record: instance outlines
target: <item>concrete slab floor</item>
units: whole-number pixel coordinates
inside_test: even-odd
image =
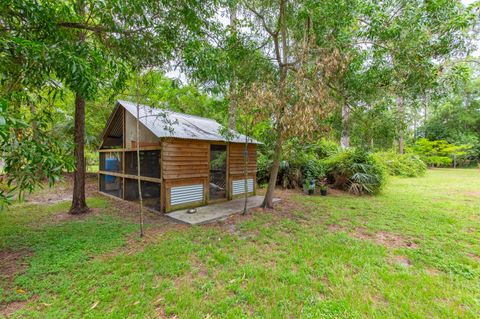
[[[232,200],[195,208],[197,212],[192,214],[188,214],[186,209],[178,210],[169,213],[165,215],[178,221],[192,225],[196,225],[210,223],[225,218],[229,216],[243,211],[244,203],[244,198],[240,198]],[[258,207],[262,204],[264,197],[262,196],[252,196],[248,198],[247,207],[249,209]],[[273,203],[280,201],[279,197],[273,199]]]

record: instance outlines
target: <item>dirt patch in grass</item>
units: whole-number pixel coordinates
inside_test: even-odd
[[[470,252],[466,254],[470,257],[470,258],[475,259],[475,260],[480,262],[480,256],[474,253],[470,253]]]
[[[83,220],[93,216],[97,216],[101,214],[100,209],[96,208],[91,208],[89,212],[84,214],[73,215],[68,213],[69,212],[63,212],[53,215],[52,216],[51,220],[55,223],[60,223],[68,221],[74,221]]]
[[[468,227],[467,229],[466,227],[466,232],[469,233],[477,233],[477,229],[473,227]]]
[[[10,318],[9,317],[9,316],[25,307],[27,301],[15,301],[8,303],[4,304],[0,304],[0,317]]]
[[[328,231],[331,232],[347,232],[347,228],[344,226],[343,226],[336,224],[329,224],[327,227]]]
[[[326,196],[332,196],[336,197],[343,196],[349,196],[351,195],[347,192],[340,189],[334,188],[329,188],[327,193],[328,195]]]
[[[392,233],[384,231],[380,231],[375,233],[369,232],[366,228],[362,227],[357,227],[352,230],[347,228],[347,227],[336,224],[331,224],[326,228],[331,232],[344,232],[355,238],[363,240],[368,240],[372,241],[377,244],[390,248],[409,248],[413,249],[418,248],[418,245],[410,239],[397,234]]]
[[[433,276],[437,276],[443,273],[439,270],[435,268],[426,268],[425,271],[426,271],[428,275]]]
[[[25,261],[26,257],[31,255],[32,253],[26,249],[16,250],[17,251],[9,250],[0,250],[0,277],[2,278],[3,286],[2,288],[10,290],[13,289],[13,281],[16,275],[22,272],[26,269],[27,265]],[[9,317],[10,315],[24,307],[27,301],[14,301],[7,303],[0,303],[0,317]]]
[[[406,267],[408,267],[412,266],[412,264],[410,260],[405,256],[401,255],[397,255],[393,256],[388,259],[389,263],[399,265]]]
[[[385,231],[381,231],[377,233],[376,233],[374,237],[374,241],[378,244],[380,244],[390,248],[410,248],[414,249],[417,248],[417,244],[416,244],[411,240],[400,235],[386,232]]]
[[[472,191],[468,192],[463,193],[467,196],[475,197],[479,197],[480,199],[480,191]]]
[[[387,307],[389,303],[387,299],[382,295],[378,294],[370,296],[370,301],[375,305],[378,307],[382,307],[383,308]]]
[[[6,280],[7,284],[11,284],[12,281],[16,274],[20,273],[25,269],[27,265],[24,261],[26,257],[31,255],[31,252],[25,249],[15,250],[17,251],[9,250],[0,250],[0,276]]]
[[[26,199],[28,203],[37,204],[51,204],[63,201],[71,200],[73,191],[73,173],[68,173],[63,175],[63,180],[55,184],[55,186],[51,188],[46,185],[43,189],[36,191],[32,194],[27,195]],[[85,189],[87,197],[97,192],[98,185],[97,180],[97,174],[87,173],[86,176],[86,182]]]

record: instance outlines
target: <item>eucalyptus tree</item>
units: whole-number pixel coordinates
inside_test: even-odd
[[[259,109],[258,117],[263,113],[264,117],[270,120],[274,142],[274,153],[267,191],[262,207],[272,207],[273,192],[275,187],[282,153],[283,144],[286,139],[293,136],[306,137],[310,135],[315,131],[317,120],[329,113],[334,103],[331,90],[326,83],[337,73],[341,72],[344,66],[339,55],[339,51],[334,48],[322,48],[317,45],[314,30],[316,25],[321,22],[312,12],[316,5],[313,1],[301,1],[293,2],[285,0],[278,1],[245,1],[240,4],[242,18],[249,27],[246,31],[261,45],[259,50],[270,62],[268,70],[261,78],[250,85],[244,98],[244,105],[256,105]]]
[[[262,78],[265,73],[270,71],[271,67],[270,61],[259,50],[263,44],[250,32],[251,28],[250,22],[245,17],[242,11],[241,0],[222,0],[220,4],[220,9],[215,22],[210,24],[207,33],[192,38],[185,48],[179,62],[181,68],[188,76],[192,80],[198,84],[207,92],[225,101],[226,124],[231,129],[236,130],[241,129],[237,124],[237,117],[241,116],[237,107],[238,102],[246,87]]]
[[[161,65],[173,57],[174,53],[189,37],[192,32],[201,32],[203,23],[209,13],[203,8],[208,7],[193,0],[182,1],[166,0],[116,0],[96,1],[92,0],[58,1],[12,0],[0,3],[0,27],[2,67],[2,80],[9,83],[5,86],[10,90],[34,89],[44,84],[47,80],[56,79],[75,94],[75,131],[74,135],[75,149],[75,166],[73,200],[70,213],[77,214],[88,211],[85,199],[85,163],[84,159],[85,117],[85,101],[94,99],[100,90],[106,87],[121,88],[127,77],[130,66],[147,65]]]
[[[396,98],[398,122],[399,122],[398,136],[399,152],[404,153],[404,133],[407,127],[405,119],[406,113],[406,102],[415,100],[427,90],[436,88],[438,77],[442,72],[445,62],[455,56],[462,56],[466,54],[468,33],[475,21],[475,15],[464,7],[461,2],[452,0],[444,1],[402,0],[403,1],[389,0],[372,4],[372,11],[377,12],[376,19],[366,22],[368,26],[368,35],[373,44],[380,48],[379,53],[389,66],[392,73],[392,80],[389,86],[389,92]]]

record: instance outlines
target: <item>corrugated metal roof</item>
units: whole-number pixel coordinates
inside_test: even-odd
[[[187,139],[193,139],[215,141],[225,141],[239,143],[245,143],[246,136],[232,130],[227,130],[215,120],[161,109],[152,108],[145,105],[139,104],[139,112],[140,122],[144,125],[154,134],[158,137],[171,137]],[[136,118],[137,116],[137,104],[128,101],[118,100],[117,102]],[[249,136],[248,143],[257,144],[262,144]],[[229,139],[224,135],[230,135]]]

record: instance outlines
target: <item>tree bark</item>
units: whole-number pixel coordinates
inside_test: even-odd
[[[139,87],[139,75],[137,75],[136,84],[136,116],[137,114],[136,123],[136,149],[137,171],[137,183],[139,198],[139,209],[140,237],[144,237],[144,224],[143,203],[143,199],[141,187],[141,182],[140,178],[141,174],[140,146],[140,106],[139,102],[140,98]]]
[[[243,214],[247,214],[248,194],[248,155],[249,157],[248,150],[248,128],[246,128],[245,133],[244,155],[244,194],[245,192],[244,201],[244,205]]]
[[[235,66],[234,68],[229,89],[229,95],[228,118],[228,125],[229,129],[236,131],[236,122],[237,100],[237,78],[235,72]],[[237,10],[235,4],[232,4],[229,9],[230,17],[230,26],[232,34],[236,34],[236,26]]]
[[[141,182],[140,178],[141,174],[141,170],[140,149],[140,135],[139,133],[140,129],[139,120],[140,116],[139,111],[139,105],[137,101],[137,108],[136,131],[136,142],[137,140],[136,146],[137,168],[137,184],[139,196],[139,200],[140,224],[140,237],[144,237],[144,227],[143,204],[143,199],[141,187]]]
[[[82,214],[88,212],[89,210],[86,203],[85,194],[85,158],[84,153],[85,131],[85,98],[79,92],[75,92],[75,98],[74,139],[75,146],[74,151],[75,161],[74,184],[72,200],[72,204],[69,213],[72,214]],[[85,14],[85,4],[84,0],[78,0],[76,9],[78,15],[83,17]],[[78,41],[81,43],[85,41],[85,32],[81,30]]]
[[[404,154],[404,103],[403,98],[399,97],[397,99],[397,103],[399,118],[400,127],[399,132],[398,144],[399,150],[399,154]]]
[[[280,98],[282,105],[280,115],[278,119],[277,127],[276,131],[277,135],[274,152],[274,156],[268,185],[264,200],[261,206],[263,208],[273,208],[273,196],[276,184],[280,164],[283,142],[283,129],[280,122],[286,108],[285,90],[288,68],[287,70],[288,54],[288,44],[285,20],[286,0],[281,0],[279,8],[279,17],[278,21],[281,38],[281,43],[279,40],[278,35],[272,35],[273,43],[274,41],[275,54],[279,69],[280,76],[278,84]]]
[[[274,152],[274,157],[271,170],[270,175],[269,181],[266,193],[261,207],[266,208],[273,208],[273,196],[278,174],[280,164],[283,140],[282,139],[282,133],[280,129],[277,129],[277,137]]]
[[[236,81],[235,75],[233,75],[230,85],[228,113],[228,125],[229,129],[236,131],[236,118],[237,102]]]
[[[82,214],[88,212],[85,196],[85,160],[84,151],[85,129],[85,99],[79,93],[75,93],[75,119],[74,140],[75,144],[74,153],[76,164],[75,162],[74,183],[72,204],[69,213],[72,214]]]
[[[346,148],[350,147],[350,133],[349,129],[350,115],[350,109],[349,107],[345,102],[342,107],[342,126],[341,139],[340,143],[342,148]]]

